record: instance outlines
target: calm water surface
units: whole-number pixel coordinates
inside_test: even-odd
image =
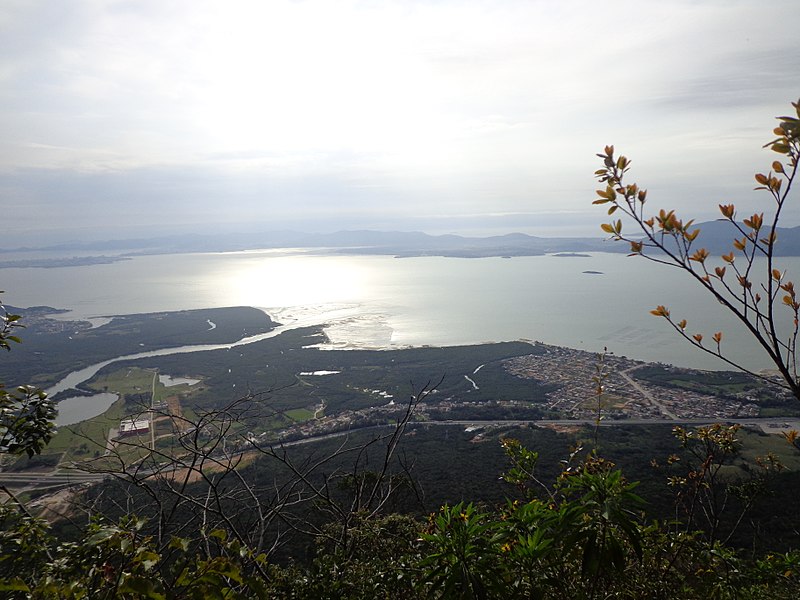
[[[657,304],[666,304],[677,318],[689,319],[689,330],[709,336],[721,328],[725,333],[724,347],[731,356],[755,369],[771,366],[731,319],[724,318],[717,304],[677,270],[655,265],[639,258],[600,253],[587,257],[531,257],[467,259],[433,257],[396,259],[382,256],[339,256],[283,254],[272,251],[243,252],[144,256],[112,264],[48,269],[18,268],[0,269],[0,289],[5,289],[4,302],[17,306],[48,305],[73,311],[66,318],[83,318],[123,314],[244,305],[262,308],[281,322],[303,324],[325,322],[334,347],[399,347],[413,345],[449,345],[528,339],[594,351],[607,347],[614,353],[641,359],[709,369],[725,367],[720,361],[690,347],[673,332],[666,322],[648,314]],[[800,258],[784,259],[784,266],[797,273]]]
[[[80,396],[67,398],[57,403],[58,412],[55,422],[58,426],[71,425],[104,413],[112,404],[118,400],[118,396],[114,393],[104,392],[87,396]]]

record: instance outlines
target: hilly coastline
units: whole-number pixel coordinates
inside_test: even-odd
[[[452,234],[434,235],[418,232],[356,230],[331,233],[307,233],[292,231],[274,231],[244,234],[196,234],[149,238],[78,242],[39,247],[26,247],[2,250],[7,259],[0,261],[0,268],[17,267],[55,267],[103,264],[127,259],[133,256],[201,252],[228,252],[252,250],[279,250],[301,253],[352,255],[386,255],[400,258],[430,256],[470,258],[532,256],[557,253],[611,252],[621,253],[630,251],[628,245],[597,237],[541,237],[520,233],[483,237],[471,237]],[[741,235],[729,221],[720,220],[696,224],[701,231],[694,247],[704,247],[714,256],[731,251],[733,239]],[[776,256],[800,256],[800,227],[777,228]]]

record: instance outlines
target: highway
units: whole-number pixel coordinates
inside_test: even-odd
[[[0,472],[0,485],[10,487],[34,487],[38,488],[57,487],[98,482],[105,478],[105,474],[87,473],[75,470],[57,470],[59,471],[46,473],[39,472],[19,473],[14,473]]]
[[[0,472],[0,485],[16,488],[47,488],[98,482],[105,478],[106,474],[96,473],[88,473],[74,469],[62,469],[45,473],[41,472],[19,473]],[[600,427],[654,425],[706,425],[719,422],[755,427],[776,425],[776,432],[792,427],[800,430],[800,423],[798,419],[789,417],[772,417],[766,418],[751,417],[728,419],[701,418],[683,419],[633,419],[601,420]],[[441,420],[409,421],[408,427],[430,426],[443,427],[477,427],[566,426],[594,426],[596,422],[592,418],[582,419],[532,420]],[[371,430],[377,430],[394,428],[393,424],[367,426],[320,434],[294,440],[272,444],[272,448],[278,448],[309,444]]]

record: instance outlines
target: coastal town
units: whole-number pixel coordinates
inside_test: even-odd
[[[542,405],[499,397],[491,401],[489,407],[470,398],[469,389],[463,394],[442,395],[433,389],[425,400],[416,405],[414,420],[420,422],[440,421],[443,416],[450,420],[470,420],[459,415],[482,406],[522,415],[533,406],[549,419],[584,421],[598,419],[617,421],[675,421],[701,419],[719,420],[756,418],[763,415],[751,389],[712,394],[677,386],[657,385],[638,375],[653,364],[605,353],[600,354],[534,342],[535,347],[542,351],[503,360],[503,368],[511,376],[530,381],[531,386],[546,386],[549,390]],[[287,427],[280,434],[280,440],[289,440],[389,422],[407,408],[405,403],[396,401],[387,392],[380,390],[362,390],[375,396],[375,406],[326,416],[323,405],[315,407],[313,419]],[[657,365],[678,377],[688,374],[702,379],[703,372],[666,365]],[[473,373],[463,375],[471,388],[477,390],[481,384],[480,366]],[[795,425],[764,424],[765,432],[774,433]],[[781,395],[782,391],[777,387],[773,393]]]
[[[573,418],[591,418],[600,413],[606,418],[669,419],[713,418],[718,419],[759,416],[759,407],[747,393],[721,397],[677,387],[658,386],[637,377],[637,371],[650,364],[610,354],[600,354],[560,347],[540,345],[545,352],[508,359],[506,365],[507,371],[515,376],[557,386],[549,395],[548,410]],[[668,367],[680,371],[678,367]]]

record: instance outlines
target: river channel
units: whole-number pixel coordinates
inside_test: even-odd
[[[249,344],[274,337],[290,329],[301,325],[294,323],[290,325],[280,325],[268,332],[243,338],[235,342],[224,344],[190,345],[143,352],[115,357],[72,372],[45,392],[50,396],[70,390],[87,381],[97,374],[102,368],[116,362],[160,356],[227,349]],[[56,420],[56,425],[70,425],[99,415],[106,411],[119,397],[115,394],[105,392],[88,396],[76,396],[66,398],[58,403],[58,416]]]

